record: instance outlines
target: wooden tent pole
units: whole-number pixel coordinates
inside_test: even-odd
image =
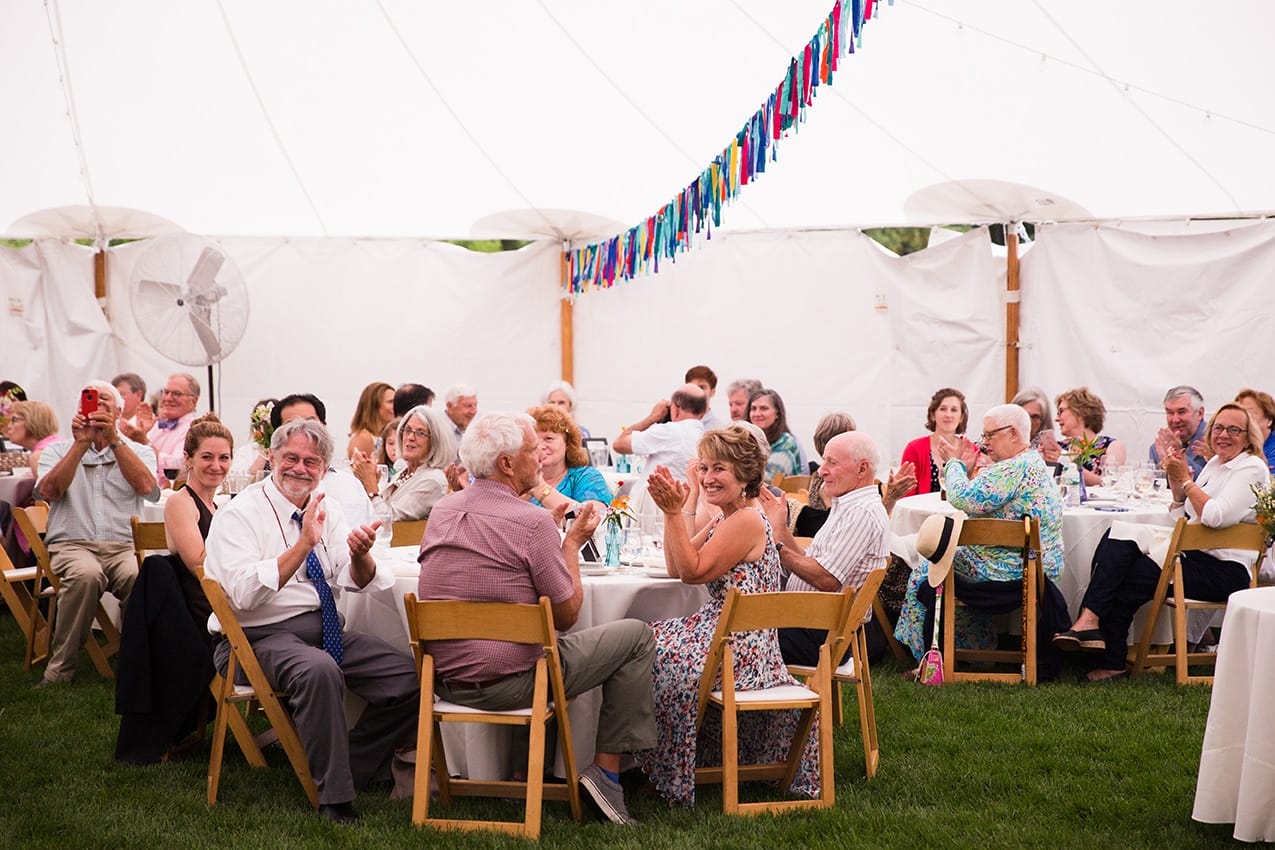
[[[95,252],[94,257],[94,273],[95,295],[96,299],[102,299],[106,297],[107,293],[107,253],[105,248],[99,246]]]
[[[569,298],[563,297],[560,301],[561,372],[561,379],[574,385],[573,314],[573,303]],[[561,256],[561,283],[564,293],[569,282],[569,274],[568,257],[569,243],[564,241]]]
[[[1006,403],[1011,402],[1018,392],[1019,378],[1019,350],[1020,283],[1019,268],[1017,224],[1012,222],[1005,225],[1005,241],[1007,249],[1006,347],[1005,396]]]

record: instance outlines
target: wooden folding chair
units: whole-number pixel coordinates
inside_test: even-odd
[[[974,518],[964,520],[958,545],[996,546],[1021,550],[1023,593],[1020,648],[1016,650],[982,649],[956,649],[954,623],[956,606],[961,604],[956,597],[954,572],[948,572],[943,589],[944,681],[994,681],[1012,683],[1025,682],[1033,687],[1037,682],[1037,620],[1040,600],[1044,593],[1044,577],[1040,556],[1041,548],[1038,523],[1034,517],[1026,516],[1021,520]],[[956,671],[956,661],[1013,663],[1019,666],[1019,672]]]
[[[247,720],[255,708],[259,708],[274,731],[312,807],[317,809],[319,804],[317,791],[297,729],[282,700],[287,695],[271,687],[220,584],[212,578],[203,577],[201,584],[230,648],[229,660],[224,673],[215,673],[210,688],[216,702],[216,712],[207,781],[207,798],[210,806],[217,802],[227,729],[231,731],[249,764],[257,769],[266,767],[266,761],[247,724]],[[249,682],[247,686],[235,684],[240,670]]]
[[[1190,522],[1180,517],[1175,526],[1134,661],[1131,675],[1139,675],[1150,667],[1174,663],[1176,684],[1213,684],[1213,675],[1189,675],[1189,665],[1215,666],[1216,653],[1189,652],[1187,632],[1187,613],[1193,610],[1225,610],[1227,603],[1192,600],[1185,596],[1180,555],[1183,551],[1209,549],[1235,549],[1253,551],[1258,555],[1251,571],[1250,587],[1257,587],[1260,568],[1266,552],[1267,535],[1262,527],[1254,523],[1241,523],[1225,528],[1217,529]],[[1165,605],[1172,607],[1173,652],[1151,652],[1151,643],[1159,615]]]
[[[427,518],[413,521],[396,521],[392,523],[391,538],[391,546],[419,546],[423,538],[427,525]]]
[[[29,670],[35,656],[42,660],[47,657],[51,633],[49,617],[56,602],[56,591],[52,586],[40,581],[41,574],[38,566],[20,568],[14,565],[4,547],[0,546],[0,573],[3,580],[0,584],[0,597],[9,609],[24,635],[25,647],[24,665]],[[44,601],[49,612],[48,617],[40,608],[39,601]],[[35,596],[35,589],[39,580],[41,597]]]
[[[411,643],[421,680],[421,699],[412,823],[448,830],[486,830],[537,840],[540,830],[543,799],[568,800],[573,820],[581,820],[579,788],[564,687],[550,601],[542,596],[537,605],[443,600],[418,601],[414,593],[404,595]],[[532,705],[522,710],[487,711],[436,699],[432,703],[426,696],[434,694],[434,660],[425,647],[428,641],[482,639],[541,645],[545,654],[537,661]],[[449,777],[441,732],[442,722],[529,726],[530,740],[526,782],[460,779]],[[522,822],[430,818],[430,773],[437,781],[440,804],[449,805],[453,796],[503,797],[526,799]],[[558,740],[562,753],[567,783],[544,785],[546,724],[556,720]]]
[[[164,521],[143,521],[135,515],[131,519],[132,534],[135,554],[140,568],[148,552],[164,551],[168,549]]]
[[[47,620],[47,627],[43,635],[37,629],[29,633],[24,665],[27,669],[48,659],[55,626],[57,595],[60,591],[60,580],[52,571],[49,553],[43,538],[47,525],[49,506],[44,502],[38,502],[31,506],[14,509],[13,515],[37,560],[37,573],[31,593],[28,621],[38,623],[42,617]],[[99,600],[95,621],[103,639],[101,644],[91,629],[83,645],[95,668],[103,678],[115,678],[109,660],[119,650],[119,630]],[[48,613],[45,617],[39,613],[39,602],[47,599]]]
[[[866,777],[870,779],[875,776],[879,762],[879,749],[864,620],[877,596],[877,592],[885,576],[885,568],[871,571],[858,590],[852,590],[852,603],[846,610],[845,618],[838,628],[830,650],[830,657],[835,664],[850,649],[851,656],[833,670],[833,719],[838,726],[844,725],[843,693],[841,685],[847,683],[855,685],[862,739],[864,748]],[[804,679],[814,675],[815,667],[789,664],[788,669],[794,675]]]
[[[835,804],[831,646],[853,600],[852,588],[839,593],[791,592],[744,594],[733,588],[728,592],[699,685],[697,727],[702,724],[709,705],[717,706],[722,712],[722,766],[696,769],[696,783],[719,782],[723,785],[723,810],[728,814],[756,814],[808,808],[828,808]],[[788,627],[799,627],[828,630],[830,637],[821,647],[818,665],[804,683],[749,691],[736,691],[732,640],[735,633]],[[798,709],[802,715],[784,763],[740,765],[738,758],[738,713],[744,711],[770,711]],[[786,792],[794,780],[816,712],[819,718],[819,746],[820,796],[815,799],[785,800],[739,803],[739,781],[779,780],[782,791]],[[720,672],[721,689],[714,688]]]

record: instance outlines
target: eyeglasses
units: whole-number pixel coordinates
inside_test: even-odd
[[[412,436],[419,440],[423,440],[427,439],[431,436],[431,432],[428,430],[406,427],[402,429],[401,433],[403,437]]]
[[[1220,435],[1224,432],[1233,437],[1238,437],[1247,433],[1247,429],[1239,426],[1225,426],[1218,424],[1214,424],[1211,429],[1212,434],[1216,435]]]
[[[10,422],[24,422],[26,418],[22,415],[18,414],[15,414],[10,417]]]
[[[193,395],[192,393],[185,392],[177,390],[163,389],[160,392],[161,396],[169,396],[177,398],[180,398]]]
[[[317,471],[323,468],[325,464],[321,458],[312,456],[304,458],[294,453],[289,452],[281,454],[280,459],[282,465],[287,466],[303,465],[308,471]]]
[[[993,436],[998,433],[1012,428],[1014,426],[1002,426],[1002,427],[994,429],[988,432],[981,434],[977,442],[981,443],[985,443]]]

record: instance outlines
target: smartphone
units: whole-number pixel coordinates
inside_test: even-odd
[[[87,419],[91,413],[97,412],[99,408],[99,390],[89,387],[82,390],[79,413]]]
[[[589,538],[580,550],[580,558],[584,561],[596,563],[601,563],[602,558],[598,549],[592,538]],[[573,520],[577,517],[574,511],[568,511],[564,516],[564,521],[568,528]]]

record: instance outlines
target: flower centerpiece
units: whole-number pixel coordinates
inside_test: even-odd
[[[619,552],[623,530],[624,519],[633,520],[637,519],[630,509],[628,498],[624,496],[619,496],[612,501],[607,509],[603,519],[605,526],[605,564],[612,567],[620,565]]]
[[[1275,538],[1275,481],[1272,481],[1265,486],[1251,485],[1251,489],[1256,499],[1253,506],[1258,524],[1265,530],[1269,538]]]
[[[267,402],[257,406],[252,412],[250,417],[251,425],[250,433],[252,441],[266,451],[269,451],[274,428],[271,422],[271,414],[274,404],[273,402]]]
[[[1084,474],[1086,464],[1102,457],[1105,453],[1105,447],[1100,447],[1096,441],[1087,440],[1083,435],[1069,440],[1066,447],[1068,455],[1077,468],[1078,472],[1080,501],[1083,502],[1087,501],[1087,495]]]
[[[5,393],[0,395],[0,451],[4,451],[4,446],[3,431],[9,424],[11,420],[12,408],[16,402],[22,400],[17,395],[15,389],[10,389]]]

